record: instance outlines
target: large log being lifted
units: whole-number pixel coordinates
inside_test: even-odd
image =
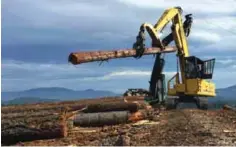
[[[105,61],[109,59],[122,58],[130,57],[134,57],[136,54],[136,50],[134,49],[121,49],[121,50],[103,51],[99,51],[81,52],[75,52],[70,54],[68,58],[68,61],[74,65],[84,63],[98,61]],[[143,54],[144,55],[149,55],[159,53],[167,53],[174,52],[176,51],[176,47],[167,47],[163,50],[162,50],[159,48],[146,48]]]

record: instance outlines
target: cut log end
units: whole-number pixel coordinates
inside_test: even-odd
[[[73,64],[79,64],[82,63],[78,61],[76,55],[73,53],[71,53],[68,58],[68,62],[72,63]]]

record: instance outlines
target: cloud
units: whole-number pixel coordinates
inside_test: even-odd
[[[235,12],[235,1],[229,0],[223,3],[216,0],[198,1],[190,3],[185,0],[178,1],[178,2],[171,0],[167,2],[161,0],[155,1],[149,0],[147,1],[143,0],[137,2],[132,0],[125,1],[121,0],[110,1],[106,0],[102,0],[98,2],[89,0],[81,0],[77,1],[71,0],[66,1],[42,0],[35,2],[28,0],[12,0],[10,1],[3,1],[3,11],[2,32],[3,44],[7,46],[2,49],[12,48],[14,51],[21,48],[21,52],[18,53],[26,54],[28,51],[25,46],[29,46],[35,50],[35,52],[39,52],[37,48],[47,48],[58,44],[66,46],[65,48],[56,50],[59,52],[77,47],[78,48],[92,49],[93,48],[106,48],[131,47],[138,32],[139,26],[144,22],[154,23],[158,19],[165,9],[181,4],[185,10],[193,13],[194,21],[193,28],[189,39],[192,44],[196,44],[205,49],[214,48],[214,46],[204,47],[207,45],[222,41],[224,37],[228,37],[229,43],[233,41],[232,37],[236,35],[231,33],[236,31],[236,24],[235,17],[230,14]],[[12,58],[10,51],[4,51],[3,58],[9,56]],[[233,43],[230,47],[226,47],[226,49],[236,47]],[[216,12],[223,13],[219,16],[215,16]],[[10,47],[14,44],[14,47]],[[44,47],[40,46],[45,45]]]
[[[225,15],[221,16],[217,16],[217,17],[209,15],[209,16],[204,18],[204,17],[199,18],[195,19],[194,20],[194,24],[197,24],[198,27],[204,29],[210,30],[217,29],[219,29],[219,30],[217,31],[230,31],[228,32],[226,33],[230,33],[231,30],[232,32],[235,31],[236,21],[235,23],[236,19],[234,16]],[[220,29],[219,28],[222,28]]]
[[[2,5],[2,68],[3,90],[20,89],[26,89],[41,86],[60,86],[83,89],[88,88],[96,88],[98,81],[100,89],[123,89],[138,86],[148,87],[148,83],[155,58],[147,57],[137,60],[130,58],[112,61],[99,67],[98,63],[94,63],[77,66],[67,65],[67,58],[70,52],[81,50],[86,51],[104,49],[109,50],[123,48],[131,48],[139,29],[140,25],[144,22],[155,24],[166,8],[181,5],[184,11],[184,14],[193,13],[193,25],[188,41],[190,53],[199,57],[210,56],[216,59],[216,68],[217,76],[223,76],[223,68],[227,68],[226,72],[234,72],[235,58],[221,58],[221,56],[231,56],[236,53],[236,44],[234,43],[236,39],[236,9],[235,5],[236,1],[232,0],[221,1],[215,0],[204,0],[190,2],[185,0],[176,1],[172,0],[167,1],[159,0],[141,0],[137,1],[131,0],[102,0],[98,1],[90,0],[69,0],[65,1],[51,0],[42,0],[38,1],[26,0],[3,0]],[[175,71],[176,67],[175,55],[166,58],[166,68],[168,72]],[[232,82],[235,77],[229,76],[231,79],[225,79],[221,84],[218,80],[218,85],[227,85],[227,81]],[[165,29],[170,31],[170,27]],[[150,41],[145,44],[150,44]]]
[[[216,61],[224,65],[231,64],[233,63],[236,64],[236,60],[230,59],[227,59],[223,60],[218,60]]]
[[[135,77],[150,76],[151,72],[149,71],[139,71],[129,70],[127,71],[122,71],[116,72],[112,72],[106,75],[105,75],[102,77],[100,78],[106,80],[119,77],[121,78],[130,77],[132,78],[133,77],[137,78]]]
[[[128,70],[126,71],[122,71],[112,72],[100,77],[94,77],[84,78],[82,79],[86,81],[97,80],[95,81],[106,80],[117,79],[117,78],[121,79],[125,79],[130,78],[135,79],[145,77],[150,77],[151,75],[151,71],[147,71],[135,70]],[[165,73],[167,77],[169,77],[173,76],[176,72],[164,72],[164,75]]]
[[[151,71],[143,68],[132,68],[123,66],[115,67],[110,67],[106,65],[102,67],[95,65],[87,64],[79,66],[75,66],[68,64],[52,64],[30,63],[18,61],[8,60],[3,60],[2,65],[2,91],[17,90],[21,90],[40,87],[56,87],[54,86],[62,87],[73,88],[71,89],[101,88],[105,85],[115,86],[119,89],[125,89],[125,88],[138,86],[134,83],[140,83],[139,86],[140,86],[147,85],[149,78],[150,80]],[[172,76],[175,72],[166,71],[167,77]],[[121,82],[129,84],[121,85],[117,85],[114,83],[122,83]],[[103,84],[98,87],[95,86],[99,83]],[[142,81],[141,83],[134,81]],[[112,89],[111,87],[108,89]]]
[[[183,9],[189,12],[202,13],[222,13],[226,14],[236,12],[236,2],[233,0],[227,0],[222,3],[222,1],[216,0],[203,0],[193,1],[190,3],[189,1],[185,0],[177,0],[179,1],[173,0],[167,0],[169,1],[161,0],[138,0],[140,1],[132,0],[119,0],[119,1],[129,5],[134,5],[141,8],[163,8],[165,9],[170,7],[179,6],[183,7]]]
[[[233,67],[232,68],[236,69],[236,64],[235,64],[231,66]]]
[[[236,44],[234,43],[236,32],[236,18],[234,17],[225,16],[217,17],[218,18],[212,17],[212,18],[208,16],[208,18],[200,18],[194,19],[194,21],[191,33],[189,39],[188,39],[190,43],[194,46],[193,51],[194,52],[200,52],[203,54],[207,52],[211,53],[213,55],[217,55],[223,53],[226,55],[229,54],[227,55],[234,53],[236,50]]]
[[[195,49],[198,50],[200,52],[209,51],[213,52],[214,51],[216,53],[221,54],[219,53],[224,53],[224,54],[228,52],[229,53],[233,53],[229,51],[234,51],[235,53],[236,49],[236,46],[234,42],[236,40],[236,36],[223,36],[225,37],[221,37],[223,38],[222,41],[214,42],[216,43],[206,45],[204,46],[200,46],[197,48]]]
[[[208,31],[197,30],[193,30],[195,31],[191,33],[191,39],[200,40],[206,41],[211,43],[215,43],[216,42],[221,41],[221,36],[219,34],[215,33],[207,32]]]
[[[150,79],[151,73],[151,69],[147,68],[139,67],[138,68],[132,67],[126,67],[122,65],[114,67],[112,67],[105,65],[101,67],[96,65],[86,64],[79,66],[74,66],[66,64],[52,64],[31,63],[15,61],[9,61],[3,60],[2,65],[2,91],[14,91],[40,87],[63,87],[73,89],[81,90],[90,88],[104,90],[109,90],[119,92],[124,91],[129,88],[148,88],[149,86],[148,82]],[[217,85],[217,88],[222,87],[233,85],[236,79],[234,75],[236,72],[235,63],[229,63],[226,67],[226,62],[225,65],[219,66],[215,69],[213,78]],[[164,74],[166,74],[166,80],[168,80],[177,72],[173,68],[164,70]]]

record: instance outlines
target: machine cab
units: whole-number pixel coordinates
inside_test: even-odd
[[[211,59],[207,60],[204,61],[194,56],[189,56],[191,57],[185,57],[185,75],[187,79],[194,79],[198,78],[203,79],[212,79],[214,67],[215,61],[215,59]]]

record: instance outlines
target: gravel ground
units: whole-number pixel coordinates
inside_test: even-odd
[[[182,110],[167,111],[163,111],[159,114],[156,114],[153,119],[154,123],[143,123],[136,125],[132,124],[128,124],[112,126],[108,126],[100,128],[83,128],[75,127],[69,132],[69,136],[65,138],[60,139],[40,140],[28,142],[20,143],[16,145],[36,146],[34,145],[40,146],[81,145],[97,146],[106,145],[123,145],[142,146],[173,145],[222,145],[227,146],[236,145],[236,113],[234,112],[224,110],[206,111],[194,109],[184,109]]]

